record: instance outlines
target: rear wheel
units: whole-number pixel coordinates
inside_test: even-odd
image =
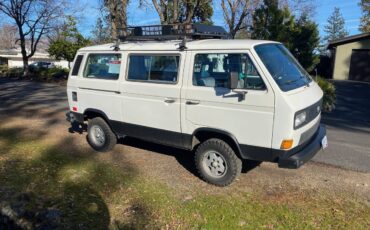
[[[117,138],[115,134],[114,134],[109,126],[104,119],[100,118],[101,117],[97,117],[90,120],[89,119],[88,126],[88,133],[87,138],[88,142],[93,149],[100,152],[105,152],[110,151],[114,147],[117,142]]]
[[[195,155],[195,162],[197,170],[201,178],[207,182],[219,186],[226,186],[232,183],[235,179],[240,173],[242,168],[242,162],[236,155],[233,149],[225,142],[219,139],[209,139],[201,144],[197,149]]]

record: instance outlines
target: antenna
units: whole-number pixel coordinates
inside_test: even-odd
[[[183,38],[180,44],[179,45],[179,49],[182,51],[186,49],[187,49],[186,44],[186,37],[183,37]]]
[[[113,46],[112,46],[115,52],[116,51],[120,51],[120,40],[121,39],[117,38]]]

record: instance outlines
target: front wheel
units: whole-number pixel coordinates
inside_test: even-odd
[[[93,149],[100,152],[105,152],[110,151],[114,147],[117,142],[117,138],[105,120],[100,117],[97,117],[90,120],[89,120],[88,124],[88,128],[87,132],[88,132],[87,138],[88,142]]]
[[[242,168],[242,162],[236,155],[233,149],[225,142],[219,139],[209,139],[201,144],[197,149],[195,155],[195,162],[197,170],[203,180],[209,183],[219,186],[226,186],[232,183],[235,179],[240,173]]]

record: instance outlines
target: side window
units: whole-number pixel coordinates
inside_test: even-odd
[[[193,85],[197,86],[210,87],[227,87],[228,78],[232,72],[236,72],[239,77],[238,89],[255,89],[260,90],[265,89],[264,83],[256,69],[254,65],[247,54],[230,54],[224,53],[222,54],[197,54],[195,58],[193,76]]]
[[[149,81],[155,82],[172,83],[176,83],[178,78],[179,56],[173,55],[141,55],[133,54],[129,56],[128,80]]]
[[[96,79],[117,80],[119,77],[120,68],[121,64],[121,54],[89,54],[86,64],[84,72],[84,77],[87,78]]]
[[[70,75],[75,76],[77,76],[79,72],[80,67],[83,57],[83,55],[78,55],[73,66],[72,74]]]

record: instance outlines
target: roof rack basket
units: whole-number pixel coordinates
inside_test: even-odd
[[[229,38],[229,35],[222,26],[214,26],[199,24],[172,24],[170,25],[159,25],[141,26],[127,27],[126,36],[120,36],[120,41],[137,41],[160,40],[181,40],[190,39],[194,40],[205,39],[222,39]]]

